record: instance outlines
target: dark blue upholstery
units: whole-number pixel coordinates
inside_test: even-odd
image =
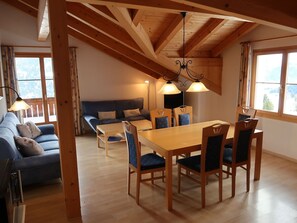
[[[205,166],[205,172],[221,168],[220,167],[220,163],[221,145],[223,139],[223,135],[219,135],[217,136],[209,137],[208,139],[206,151]],[[201,164],[201,157],[202,156],[198,155],[197,156],[193,156],[178,160],[176,161],[179,163],[183,165],[196,171],[200,172]]]
[[[248,159],[249,141],[251,137],[252,131],[252,129],[247,129],[249,130],[241,131],[239,134],[237,145],[236,159],[236,163],[238,163],[249,160]],[[224,153],[223,161],[227,163],[232,163],[232,148],[225,148]]]
[[[188,113],[184,113],[186,114],[179,114],[179,123],[180,127],[182,125],[189,125],[190,123],[190,114]]]
[[[141,161],[141,165],[140,169],[142,170],[146,170],[158,168],[165,167],[165,159],[153,153],[149,153],[149,154],[142,155],[140,159]],[[136,144],[134,144],[138,142],[135,142],[133,134],[126,131],[126,134],[129,152],[129,163],[133,165],[136,169],[137,167],[137,157]]]
[[[19,152],[14,140],[14,136],[19,136],[19,134],[16,125],[20,123],[18,119],[14,113],[8,112],[5,116],[3,120],[0,125],[0,159],[9,159],[13,160],[13,168],[21,171],[22,185],[27,185],[41,182],[61,177],[60,162],[60,154],[58,138],[54,133],[54,126],[50,124],[41,126],[42,135],[38,136],[36,139],[41,146],[44,150],[44,154],[36,156],[27,157],[23,157],[21,153]]]
[[[238,116],[238,120],[236,121],[243,121],[249,118],[251,118],[251,116],[250,115],[240,114]]]
[[[118,123],[124,121],[133,121],[137,120],[150,119],[149,111],[143,108],[143,98],[135,98],[137,99],[118,100],[96,101],[82,101],[83,118],[91,129],[96,133],[96,125],[107,124]],[[98,120],[98,112],[103,112],[105,111],[116,111],[116,118],[114,119]],[[141,115],[137,116],[125,118],[123,111],[125,110],[136,109],[139,108]]]
[[[169,127],[169,121],[167,116],[165,117],[159,117],[155,118],[156,125],[156,129],[167,128]]]

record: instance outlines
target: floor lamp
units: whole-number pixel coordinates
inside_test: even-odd
[[[16,90],[8,86],[0,86],[0,88],[4,88],[12,90],[17,96],[16,100],[15,101],[12,105],[8,110],[9,111],[16,111],[25,110],[31,107],[21,98]]]

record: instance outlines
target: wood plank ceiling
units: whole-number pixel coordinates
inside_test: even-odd
[[[176,76],[177,67],[174,60],[182,57],[182,17],[180,12],[187,11],[186,22],[186,31],[185,35],[186,43],[185,56],[198,64],[207,61],[209,62],[219,58],[224,49],[255,28],[259,24],[244,19],[224,14],[223,9],[216,12],[207,11],[213,6],[202,7],[193,1],[188,1],[186,5],[183,1],[173,0],[153,0],[147,1],[127,0],[123,1],[117,0],[106,1],[102,0],[88,0],[84,1],[67,1],[68,33],[72,36],[121,61],[155,78],[159,78],[165,76],[172,78]],[[35,17],[38,15],[39,0],[1,0]],[[203,82],[212,90],[221,94],[221,87],[219,81],[214,81],[207,76]],[[40,5],[45,5],[43,0],[41,0]],[[44,35],[38,34],[44,39]],[[48,11],[43,8],[42,11]]]

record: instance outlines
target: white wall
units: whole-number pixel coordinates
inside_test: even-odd
[[[221,96],[214,93],[204,93],[194,97],[191,103],[195,104],[198,96],[199,103],[198,116],[200,121],[211,119],[222,119],[233,123],[235,120],[235,112],[237,104],[238,88],[240,65],[240,42],[250,40],[256,40],[291,35],[292,33],[274,29],[269,27],[260,26],[251,33],[236,43],[225,50],[222,55],[223,57],[223,69],[222,92]],[[263,149],[289,158],[297,160],[297,151],[296,147],[297,143],[297,124],[264,118],[259,118],[258,128],[263,129],[264,133]],[[257,42],[253,44],[254,49],[259,49],[293,45],[297,46],[297,37],[275,40],[269,40],[261,42]]]

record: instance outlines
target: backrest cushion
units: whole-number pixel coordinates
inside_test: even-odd
[[[249,160],[248,159],[249,147],[249,143],[251,139],[252,131],[252,129],[250,129],[246,130],[240,131],[237,144],[236,161],[237,163],[241,162]]]
[[[236,121],[243,121],[249,118],[251,118],[251,116],[250,115],[240,114],[238,116],[238,120]]]
[[[217,136],[213,136],[208,138],[206,153],[205,171],[209,171],[217,169],[221,168],[220,167],[220,158],[222,145],[223,135],[219,135]]]
[[[21,158],[22,156],[17,149],[14,139],[14,135],[12,131],[10,129],[6,128],[4,128],[0,126],[0,155],[1,159],[10,159],[15,160]]]
[[[137,150],[133,134],[129,132],[126,131],[125,133],[127,138],[127,142],[129,151],[129,163],[133,165],[133,166],[137,168],[137,153],[136,148]]]
[[[186,114],[179,114],[179,125],[189,125],[190,123],[190,114],[188,113],[184,113]]]
[[[167,116],[163,117],[159,117],[155,118],[156,125],[156,129],[167,128],[169,127],[169,121]]]
[[[138,116],[141,115],[139,108],[135,109],[125,110],[123,111],[124,113],[125,118],[130,117]]]

